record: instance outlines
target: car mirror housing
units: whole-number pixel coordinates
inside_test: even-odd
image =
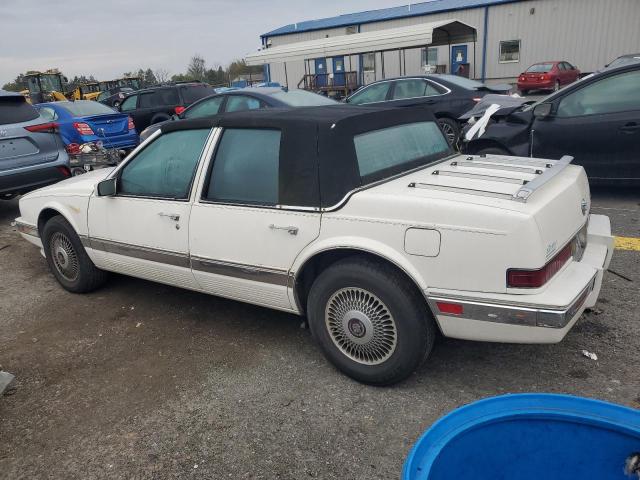
[[[114,196],[116,193],[116,178],[109,178],[98,183],[97,188],[97,195],[102,197],[105,196]]]
[[[542,103],[537,105],[536,105],[533,110],[533,114],[535,118],[542,119],[549,117],[552,113],[552,103]]]

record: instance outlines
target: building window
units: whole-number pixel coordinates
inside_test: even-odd
[[[421,67],[424,69],[427,65],[434,66],[438,64],[438,47],[433,47],[431,48],[423,48],[421,51]]]
[[[506,41],[500,41],[499,63],[515,63],[520,61],[520,40],[510,40]]]
[[[367,72],[371,72],[375,71],[375,53],[366,53],[362,55],[363,63],[363,71]]]
[[[358,33],[358,27],[357,25],[354,25],[346,27],[346,34],[349,35]]]

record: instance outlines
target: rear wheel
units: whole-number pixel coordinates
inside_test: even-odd
[[[66,290],[76,293],[84,293],[92,291],[103,285],[107,278],[107,272],[101,270],[96,267],[88,256],[78,236],[71,225],[62,216],[55,216],[46,223],[42,232],[43,245],[48,265],[50,269],[58,281]]]
[[[522,96],[525,96],[529,94],[529,90],[521,89],[520,92]]]
[[[554,84],[554,86],[553,91],[555,92],[559,91],[561,87],[560,82],[559,80],[556,80]]]
[[[460,132],[460,129],[456,121],[448,118],[439,118],[438,122],[447,140],[451,146],[456,146]]]
[[[435,325],[424,300],[413,284],[391,266],[376,262],[360,257],[352,257],[334,264],[322,272],[312,285],[307,304],[310,330],[326,357],[343,373],[361,382],[376,385],[389,385],[405,379],[418,367],[431,351],[436,333]]]

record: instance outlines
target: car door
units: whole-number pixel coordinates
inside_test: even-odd
[[[131,116],[138,131],[142,131],[144,129],[139,126],[140,119],[138,114],[137,107],[138,96],[137,94],[131,95],[125,98],[120,105],[119,109],[122,113],[126,113]]]
[[[139,277],[183,287],[198,289],[190,267],[188,230],[192,198],[192,186],[195,182],[197,170],[210,129],[179,130],[160,135],[130,159],[114,174],[116,179],[116,192],[114,196],[91,196],[88,217],[90,246],[96,253],[95,262],[99,267]]]
[[[284,168],[286,161],[281,153],[281,131],[275,129],[247,128],[241,129],[230,128],[219,130],[215,156],[209,163],[198,198],[193,207],[189,226],[192,267],[196,279],[203,290],[213,294],[289,311],[294,308],[289,298],[288,289],[290,269],[298,254],[320,234],[320,212],[309,207],[293,205],[284,205],[286,192],[297,188],[293,185],[304,181],[305,175],[286,175]],[[289,152],[286,158],[295,160],[297,149]],[[317,192],[317,188],[309,184],[308,190]]]
[[[638,153],[640,140],[640,69],[599,78],[595,77],[588,83],[572,89],[554,101],[551,115],[541,119],[535,119],[532,126],[533,156],[545,158],[560,158],[563,154],[575,156],[575,163],[583,166],[589,177],[594,179],[605,178],[613,179],[640,178],[640,159]]]

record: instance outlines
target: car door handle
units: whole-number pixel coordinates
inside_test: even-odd
[[[274,224],[270,224],[269,227],[272,230],[282,230],[286,231],[291,235],[297,235],[299,230],[298,227],[292,226],[278,226]]]
[[[166,217],[176,222],[180,220],[180,214],[168,213],[161,212],[157,214],[162,217]]]
[[[630,134],[635,132],[636,131],[640,130],[640,124],[633,122],[631,122],[619,128],[624,133],[628,133]]]

